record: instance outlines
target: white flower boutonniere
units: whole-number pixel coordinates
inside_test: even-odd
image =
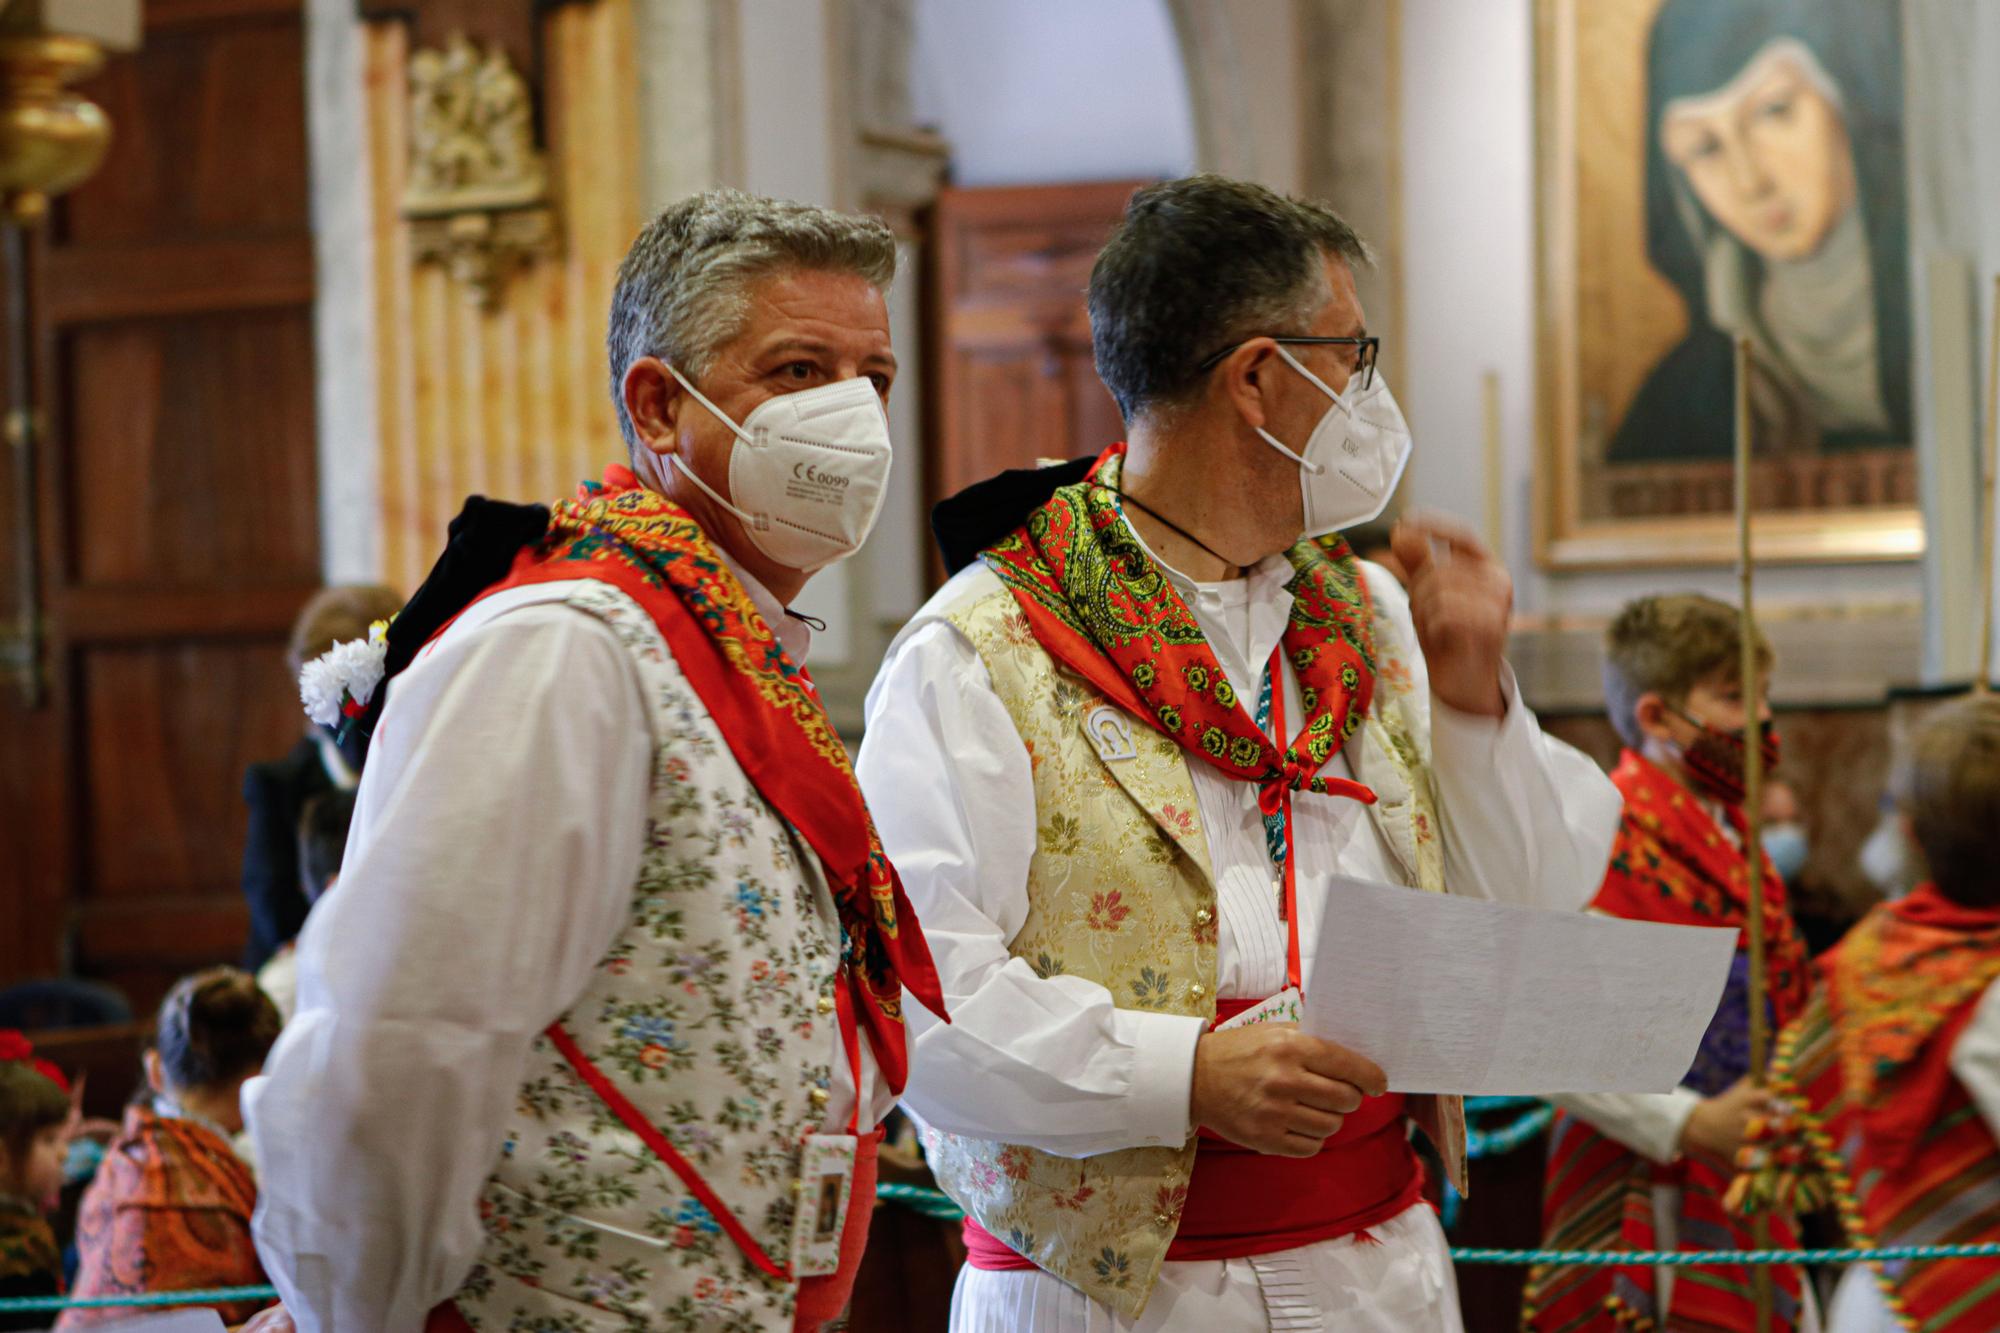
[[[378,621],[371,625],[367,638],[341,642],[303,667],[299,680],[301,699],[308,717],[317,725],[341,729],[366,712],[385,674],[388,621]]]

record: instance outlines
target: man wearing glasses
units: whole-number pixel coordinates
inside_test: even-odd
[[[1371,1061],[1286,1023],[1312,973],[1313,945],[1334,873],[1571,910],[1600,882],[1619,807],[1616,791],[1586,758],[1542,736],[1502,659],[1512,598],[1509,576],[1468,532],[1442,521],[1404,522],[1393,540],[1410,588],[1355,558],[1338,532],[1377,517],[1401,475],[1411,441],[1367,335],[1352,273],[1367,251],[1330,209],[1206,175],[1139,190],[1090,278],[1096,367],[1123,409],[1129,438],[1090,460],[992,479],[941,505],[933,521],[954,577],[901,634],[872,690],[858,772],[937,959],[953,1023],[913,1016],[913,1074],[906,1093],[941,1184],[969,1213],[953,1330],[1218,1329],[1454,1330],[1460,1324],[1447,1244],[1421,1193],[1408,1124],[1418,1124],[1462,1184],[1464,1125],[1457,1099],[1390,1095]]]

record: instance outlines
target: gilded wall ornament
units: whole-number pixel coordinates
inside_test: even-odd
[[[412,225],[413,250],[418,262],[442,262],[484,309],[494,308],[505,276],[513,268],[554,251],[556,227],[549,201],[546,161],[535,143],[534,102],[528,83],[499,46],[482,47],[460,33],[440,49],[419,50],[409,60],[410,96],[409,160],[403,210]]]

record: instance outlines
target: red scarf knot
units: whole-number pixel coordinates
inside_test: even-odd
[[[1258,806],[1261,814],[1268,818],[1277,816],[1282,812],[1284,801],[1289,794],[1302,791],[1354,800],[1371,807],[1379,800],[1373,790],[1365,785],[1348,779],[1315,775],[1298,763],[1288,760],[1279,773],[1260,782],[1258,793]]]

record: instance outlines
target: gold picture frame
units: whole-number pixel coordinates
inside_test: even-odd
[[[1724,11],[1687,0],[1536,0],[1538,458],[1536,557],[1549,569],[1733,562],[1731,442],[1712,405],[1727,404],[1733,387],[1710,353],[1738,330],[1724,318],[1769,319],[1770,412],[1761,417],[1755,473],[1757,557],[1778,562],[1899,561],[1921,556],[1924,546],[1909,409],[1908,229],[1901,175],[1901,38],[1890,36],[1900,0],[1831,0],[1816,11],[1797,0],[1743,0]],[[1875,380],[1803,359],[1804,372],[1783,361],[1791,307],[1768,304],[1778,282],[1789,296],[1806,279],[1828,287],[1864,286],[1862,298],[1834,308],[1866,311],[1867,359],[1845,363],[1875,368]],[[1717,193],[1702,153],[1763,150],[1727,142],[1733,125],[1760,123],[1728,97],[1779,106],[1790,87],[1793,157],[1779,164],[1781,205],[1765,202],[1740,233],[1734,196]],[[1895,49],[1858,61],[1847,33],[1818,33],[1822,14]],[[1719,140],[1701,139],[1710,105],[1726,106]],[[1799,168],[1798,142],[1819,146],[1819,176]],[[1817,110],[1826,129],[1815,139],[1795,129]],[[1858,67],[1854,93],[1842,100],[1838,73]],[[1845,151],[1847,193],[1829,186]],[[1898,193],[1885,205],[1879,184],[1892,171]],[[1814,235],[1822,237],[1800,262],[1787,255]],[[1782,195],[1784,184],[1804,178],[1804,194]]]

